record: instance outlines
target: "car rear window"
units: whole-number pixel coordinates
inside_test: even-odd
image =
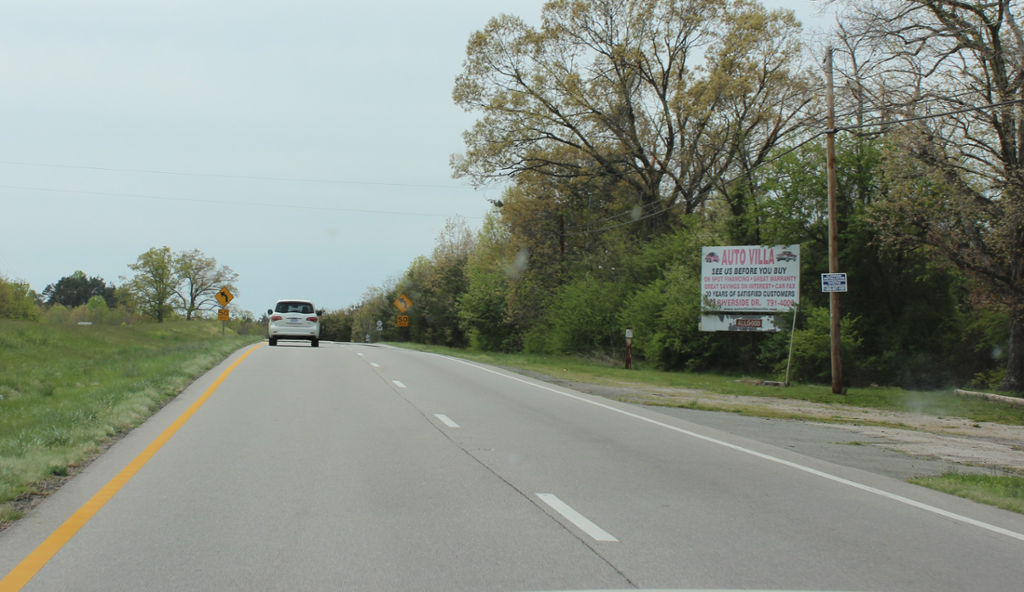
[[[314,312],[313,306],[310,302],[292,301],[282,301],[277,303],[275,312],[280,313],[288,313],[311,314]]]

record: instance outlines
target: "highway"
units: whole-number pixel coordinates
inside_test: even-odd
[[[0,574],[26,574],[24,586],[8,575],[0,591],[345,590],[501,591],[609,589],[725,589],[953,591],[1019,591],[1024,585],[1024,516],[986,506],[703,427],[655,410],[583,394],[486,365],[385,346],[323,343],[316,349],[304,344],[261,345],[236,353],[114,446],[27,517],[0,534]],[[109,499],[96,500],[110,483],[189,409],[194,412]],[[67,522],[91,500],[99,508],[69,537]],[[50,557],[37,548],[49,539]]]

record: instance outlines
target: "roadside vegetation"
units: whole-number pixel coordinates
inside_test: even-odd
[[[452,157],[453,175],[480,187],[499,180],[507,184],[479,230],[451,219],[432,250],[380,285],[369,287],[359,305],[334,313],[334,326],[349,339],[421,343],[488,352],[623,358],[625,328],[633,328],[633,356],[646,369],[780,380],[786,375],[790,333],[699,332],[702,245],[801,245],[801,299],[796,319],[791,380],[808,385],[830,382],[828,297],[819,288],[819,274],[828,271],[827,210],[822,57],[789,10],[769,10],[756,2],[637,0],[614,2],[553,0],[544,5],[537,28],[515,15],[497,15],[471,36],[452,99],[478,119],[464,134],[465,151]],[[989,105],[1024,101],[1024,89],[1004,47],[1017,47],[1021,33],[1007,1],[976,7],[950,1],[889,3],[841,0],[832,43],[836,66],[839,269],[849,275],[849,292],[842,296],[842,360],[851,402],[875,383],[919,392],[955,386],[1014,394],[1024,391],[1024,200],[1021,109]],[[403,293],[413,301],[406,328],[397,327],[394,300]]]
[[[19,518],[23,504],[13,502],[45,491],[127,431],[139,424],[194,380],[238,348],[262,339],[262,335],[238,335],[231,330],[222,339],[220,324],[215,321],[148,323],[119,326],[83,326],[0,319],[0,523]]]
[[[227,285],[237,296],[237,274],[196,250],[176,252],[162,246],[148,251],[127,267],[133,273],[118,286],[79,270],[36,292],[27,283],[0,276],[0,526],[19,517],[35,498],[52,490],[106,445],[140,423],[192,381],[240,347],[263,339],[266,323],[236,305],[223,337],[221,323],[207,319],[216,318],[216,293]]]
[[[912,478],[910,482],[940,491],[1019,513],[1024,513],[1024,477],[974,474],[947,473],[940,476]]]

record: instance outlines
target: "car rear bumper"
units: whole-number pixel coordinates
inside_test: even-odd
[[[306,328],[296,327],[277,327],[271,326],[269,329],[269,336],[276,339],[293,340],[310,340],[318,338],[318,327],[310,327]]]

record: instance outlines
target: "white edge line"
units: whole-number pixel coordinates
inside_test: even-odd
[[[400,388],[408,388],[400,381],[396,380],[392,380],[393,383]]]
[[[652,424],[672,430],[686,435],[792,468],[867,492],[872,493],[929,512],[1019,540],[1024,542],[1023,534],[964,516],[924,503],[805,466],[687,430],[608,405],[591,400],[483,367],[454,357],[432,354],[497,375],[612,411]]]
[[[451,428],[458,428],[461,427],[447,416],[443,414],[435,414],[435,418],[436,417],[446,425]]]
[[[617,539],[605,531],[581,514],[565,503],[553,494],[543,493],[537,493],[536,495],[549,506],[587,534],[599,542],[619,542]]]

